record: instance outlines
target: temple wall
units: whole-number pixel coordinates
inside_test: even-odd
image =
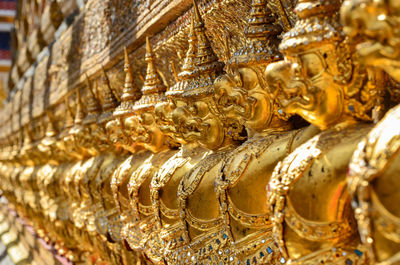
[[[185,39],[180,37],[187,33],[188,23],[188,11],[191,6],[191,1],[161,1],[151,1],[150,6],[138,1],[118,1],[118,5],[111,1],[89,1],[79,9],[76,3],[74,11],[69,10],[70,14],[63,21],[54,33],[53,41],[46,45],[38,40],[36,31],[32,31],[26,38],[26,42],[18,41],[18,52],[10,72],[9,88],[10,92],[1,115],[1,123],[4,129],[0,129],[3,137],[21,128],[28,122],[43,115],[45,110],[63,104],[63,98],[74,91],[77,86],[83,89],[86,75],[97,83],[101,67],[105,68],[113,88],[122,94],[123,76],[122,65],[123,47],[127,48],[132,59],[135,82],[140,88],[142,82],[141,77],[145,76],[144,47],[145,36],[151,36],[151,40],[157,59],[157,65],[163,75],[165,83],[170,86],[175,83],[171,67],[172,61],[178,71],[187,47]],[[246,21],[250,3],[245,0],[219,0],[217,1],[200,1],[199,6],[213,46],[222,61],[227,61],[226,56],[237,50],[244,42],[243,29]],[[229,39],[229,54],[224,49],[225,39]],[[36,47],[30,49],[27,44]]]

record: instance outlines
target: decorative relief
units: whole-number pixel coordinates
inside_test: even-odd
[[[399,7],[394,1],[358,0],[299,0],[255,0],[175,1],[89,0],[75,19],[33,67],[26,44],[17,47],[26,58],[18,57],[16,62],[24,76],[12,75],[18,85],[0,112],[0,189],[11,207],[34,228],[39,237],[51,244],[58,253],[76,264],[347,264],[398,264],[400,255],[399,164],[400,137],[398,97],[398,33]],[[17,24],[19,33],[32,32],[35,24],[28,12],[39,15],[47,4],[25,1]],[[67,4],[61,1],[61,13],[66,14]],[[38,53],[34,42],[30,48],[31,52]]]

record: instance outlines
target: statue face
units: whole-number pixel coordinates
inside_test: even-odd
[[[44,157],[47,161],[47,158],[51,156],[51,149],[49,148],[50,147],[41,143],[38,144],[38,149],[41,153],[42,157]]]
[[[189,101],[186,106],[179,107],[174,110],[172,116],[173,120],[178,131],[186,142],[197,142],[204,147],[210,149],[215,149],[221,146],[224,140],[224,127],[221,121],[209,108],[213,108],[215,111],[217,107],[211,96],[192,101]]]
[[[64,137],[63,138],[63,139],[57,142],[57,145],[58,149],[65,151],[67,153],[72,153],[77,151],[76,148],[74,138],[72,135],[68,135]]]
[[[179,103],[177,104],[171,100],[167,101],[169,102],[165,102],[157,104],[155,108],[155,115],[156,123],[161,131],[168,139],[171,143],[176,141],[181,144],[185,144],[186,142],[183,138],[181,134],[177,131],[173,120],[173,116],[172,114],[178,105],[182,106],[183,105]]]
[[[158,103],[155,108],[155,120],[161,131],[166,135],[172,137],[174,137],[176,133],[175,128],[173,125],[172,116],[172,112],[175,108],[175,105],[172,103],[168,103],[164,102],[162,103]]]
[[[77,127],[77,125],[74,129],[74,135],[73,133],[74,138],[78,145],[84,147],[82,148],[87,148],[91,147],[89,143],[91,142],[87,141],[86,141],[88,137],[85,136],[90,133],[87,127],[85,126],[81,126]]]
[[[79,148],[84,150],[92,156],[97,155],[98,152],[96,148],[97,148],[97,144],[91,133],[90,128],[88,125],[74,125],[70,136],[72,137],[75,144]]]
[[[309,50],[294,57],[288,58],[284,61],[277,62],[269,65],[266,71],[267,81],[271,92],[274,94],[286,113],[291,114],[298,114],[311,123],[322,129],[326,129],[331,125],[337,123],[343,114],[344,87],[339,85],[334,79],[338,74],[337,66],[337,56],[334,45],[325,45],[313,50]]]
[[[113,144],[117,144],[120,138],[122,138],[122,131],[120,128],[120,124],[118,120],[116,119],[114,119],[106,123],[106,126],[105,126],[107,134],[109,139]]]
[[[250,68],[240,68],[233,74],[226,74],[217,78],[214,84],[215,86],[215,100],[217,103],[222,114],[228,119],[238,120],[242,124],[249,128],[256,130],[261,130],[267,127],[271,117],[272,111],[272,107],[266,91],[261,86],[256,72]]]
[[[244,88],[243,80],[241,75],[238,73],[235,75],[226,74],[217,78],[214,84],[215,88],[215,92],[214,97],[217,104],[221,107],[219,111],[228,118],[239,119],[243,123],[250,118],[251,114],[250,110],[250,106],[246,100],[248,93]]]
[[[398,63],[400,59],[400,47],[398,44],[398,37],[399,18],[400,14],[397,1],[388,1],[378,0],[374,1],[346,0],[341,7],[341,21],[344,26],[343,30],[354,42],[362,42],[357,45],[358,61],[363,65],[367,67],[378,67],[385,71],[397,81],[400,82],[400,67]]]
[[[128,150],[130,147],[130,140],[125,133],[124,128],[123,121],[122,123],[120,119],[114,119],[106,123],[106,130],[110,141],[116,146],[120,146]]]
[[[103,151],[109,148],[109,141],[106,132],[102,124],[98,125],[93,123],[94,124],[90,124],[90,129],[91,133],[89,137],[94,138],[97,143],[99,150]]]
[[[140,124],[139,123],[139,119],[136,115],[132,115],[127,117],[123,120],[124,126],[125,135],[128,135],[131,141],[136,144],[137,143],[138,143],[137,139],[138,137],[138,133],[137,131]]]
[[[140,125],[137,130],[138,134],[138,140],[142,142],[145,148],[155,153],[160,151],[164,146],[164,135],[157,125],[155,116],[154,112],[144,112],[140,114],[139,123]]]
[[[134,145],[142,146],[149,150],[153,152],[157,152],[161,150],[164,146],[164,136],[162,132],[158,127],[155,116],[154,112],[145,112],[138,115],[133,115],[125,118],[123,122],[124,122],[124,129],[125,135],[129,135],[130,139]]]

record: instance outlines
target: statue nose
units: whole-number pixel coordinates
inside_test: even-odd
[[[292,65],[291,63],[291,72],[289,73],[292,77],[301,78],[302,74],[302,69],[301,65],[297,63],[293,63]]]
[[[172,113],[172,119],[176,126],[177,125],[184,124],[190,115],[189,114],[184,107],[177,107]]]
[[[143,127],[142,126],[138,126],[136,131],[137,131],[138,134],[143,134],[145,131]]]
[[[284,83],[288,82],[291,78],[292,74],[292,65],[290,62],[284,61],[279,61],[268,65],[267,69],[266,67],[265,75],[268,86],[269,92],[274,95],[277,93],[277,89],[279,88],[279,83]]]

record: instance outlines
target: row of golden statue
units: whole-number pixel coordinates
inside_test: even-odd
[[[4,147],[2,151],[1,188],[4,194],[21,215],[29,219],[40,235],[53,243],[59,252],[78,264],[268,264],[400,264],[400,155],[400,108],[395,105],[399,103],[400,61],[400,2],[394,0],[299,0],[295,9],[299,20],[284,34],[266,0],[253,0],[245,35],[248,41],[225,65],[218,61],[207,37],[204,24],[195,2],[188,37],[189,47],[175,85],[167,88],[162,81],[155,66],[155,58],[148,39],[146,45],[147,74],[141,91],[134,86],[128,54],[125,50],[125,83],[120,100],[113,91],[104,72],[103,101],[101,105],[91,83],[87,79],[88,102],[83,103],[78,89],[76,94],[77,108],[74,123],[58,134],[50,121],[40,142],[33,141],[27,126],[23,145]]]

